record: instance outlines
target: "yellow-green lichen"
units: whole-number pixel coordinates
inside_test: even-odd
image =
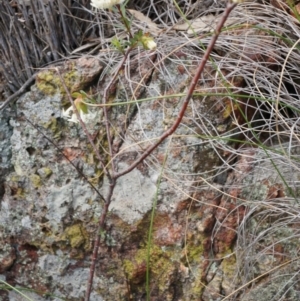
[[[46,178],[47,178],[52,174],[52,170],[50,168],[44,167],[40,169],[39,172],[40,176],[45,179]]]
[[[37,88],[43,93],[46,95],[53,95],[57,93],[64,94],[62,95],[66,94],[66,92],[59,76],[56,71],[52,70],[46,70],[41,72],[37,75],[36,84]],[[73,69],[69,71],[62,74],[61,75],[64,81],[66,86],[69,90],[70,92],[74,92],[74,89],[80,89],[81,76],[79,75],[78,71],[77,71]]]
[[[51,131],[53,134],[53,138],[58,139],[61,137],[62,131],[60,125],[55,117],[52,117],[48,122],[44,124],[44,127],[47,129],[51,130]]]
[[[175,264],[171,259],[171,251],[164,252],[159,246],[152,245],[149,258],[149,267],[151,278],[151,282],[156,283],[160,291],[164,291],[167,287],[167,283],[169,282],[170,276],[176,269]],[[129,281],[133,283],[139,283],[145,279],[147,263],[147,255],[148,253],[146,245],[144,248],[137,250],[137,251],[133,258],[129,259],[123,261],[123,267]]]
[[[227,277],[234,278],[236,273],[236,259],[235,255],[231,255],[231,256],[226,257],[222,260],[221,267],[222,265],[222,270],[226,278]]]
[[[223,278],[222,285],[223,289],[226,294],[227,295],[231,293],[241,284],[241,280],[237,272],[237,267],[236,256],[232,254],[231,256],[225,257],[222,261],[221,265],[221,269],[223,273]]]
[[[62,236],[62,240],[67,240],[72,248],[82,248],[86,250],[89,249],[89,238],[88,234],[81,224],[75,224],[71,226],[66,228]]]
[[[34,174],[33,174],[29,176],[31,183],[34,188],[38,188],[41,187],[41,179],[38,175]]]
[[[206,239],[204,235],[197,233],[199,234],[187,233],[187,240],[184,253],[186,258],[184,259],[188,262],[192,264],[196,263],[197,264],[201,262],[204,250],[203,242]]]
[[[195,275],[198,276],[194,280],[191,285],[191,300],[199,300],[203,293],[204,289],[207,286],[201,280],[201,275]]]
[[[205,272],[202,265],[204,256],[204,252],[205,250],[203,244],[206,237],[201,234],[194,234],[190,233],[187,238],[188,238],[184,251],[182,259],[183,264],[188,266],[191,272],[190,273],[193,277],[192,276],[193,281],[191,282],[191,286],[190,290],[191,294],[190,296],[190,300],[199,300],[202,294],[205,287],[205,283],[203,283],[202,279]]]

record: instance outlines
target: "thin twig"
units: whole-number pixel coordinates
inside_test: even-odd
[[[103,100],[102,102],[104,106],[103,107],[103,112],[105,120],[104,121],[106,129],[107,138],[109,151],[110,158],[112,159],[114,156],[112,144],[112,139],[110,131],[110,125],[108,113],[108,109],[109,109],[106,105],[108,102],[110,88],[115,81],[128,56],[132,49],[132,47],[129,47],[124,55],[124,56],[117,69],[107,86],[104,91]],[[111,160],[111,167],[112,177],[114,177],[115,168],[114,166],[114,162],[115,161]]]
[[[209,57],[225,23],[230,13],[237,4],[235,3],[228,3],[223,15],[215,30],[215,34],[212,38],[200,63],[197,70],[195,75],[192,80],[180,111],[178,117],[174,123],[171,128],[170,128],[160,137],[156,143],[148,147],[140,157],[135,161],[126,169],[114,175],[115,179],[116,179],[130,172],[131,171],[146,158],[169,136],[174,133],[180,124],[185,113],[187,107],[192,96],[197,83]]]
[[[63,152],[58,145],[49,138],[40,130],[38,126],[37,126],[26,117],[24,113],[21,113],[29,124],[34,128],[50,143],[60,152],[71,165],[75,168],[79,175],[83,177],[85,180],[92,188],[105,203],[105,199],[98,189],[93,184],[87,177]]]
[[[98,222],[98,224],[96,232],[96,236],[94,244],[94,247],[92,255],[90,268],[88,281],[87,284],[87,288],[86,292],[85,301],[89,301],[92,288],[95,271],[96,264],[98,257],[98,251],[100,244],[101,235],[104,231],[105,229],[104,227],[111,200],[116,183],[116,179],[112,179],[112,181],[109,185],[109,191],[107,196],[107,200],[105,204]]]
[[[38,73],[34,73],[20,88],[20,89],[6,99],[0,106],[0,111],[4,110],[7,106],[17,100],[16,98],[22,94],[24,93],[24,92],[33,82],[34,81],[37,74]]]
[[[73,100],[69,90],[66,85],[64,80],[60,73],[60,72],[58,68],[55,68],[56,71],[59,77],[63,87],[67,94],[69,100],[72,105],[74,111],[78,120],[84,131],[93,149],[96,156],[100,163],[103,170],[103,171],[108,178],[110,180],[111,180],[111,176],[109,171],[103,159],[100,154],[98,149],[95,144],[92,137],[87,128],[85,124],[82,120],[80,115]]]
[[[121,16],[123,23],[125,26],[127,31],[130,38],[133,39],[133,36],[130,29],[127,18],[126,17],[125,15],[124,17],[121,7],[121,5],[116,5],[117,8]]]
[[[111,177],[108,178],[109,182],[109,189],[103,210],[99,219],[97,228],[96,232],[96,236],[94,244],[93,252],[91,260],[90,272],[88,280],[86,293],[85,300],[89,300],[92,288],[96,264],[98,256],[98,251],[100,244],[101,233],[104,231],[104,227],[106,218],[108,212],[116,182],[116,180],[114,176],[115,170],[114,162],[111,159]],[[103,100],[103,112],[105,120],[106,132],[108,144],[110,158],[112,159],[114,156],[112,144],[112,139],[110,131],[110,124],[108,111],[109,107],[105,106],[108,102],[110,88],[113,85],[132,49],[132,47],[129,47],[126,52],[117,69],[104,91]]]
[[[90,272],[85,299],[85,301],[89,301],[93,283],[93,279],[97,260],[101,234],[104,230],[105,221],[108,212],[116,182],[118,178],[130,172],[156,149],[160,143],[161,143],[176,130],[181,122],[200,76],[211,53],[221,31],[224,24],[232,10],[237,4],[228,4],[221,20],[216,29],[215,34],[210,43],[200,63],[195,76],[193,78],[185,99],[179,114],[179,116],[171,128],[164,133],[155,144],[149,147],[141,156],[138,160],[137,160],[126,170],[116,174],[112,174],[110,182],[108,194],[106,199],[106,203],[104,207],[98,223],[95,242],[92,256],[92,260],[90,268]],[[111,85],[115,80],[131,49],[129,47],[117,71],[114,75],[108,86],[105,90],[103,100],[103,104],[105,105],[107,102],[108,93]],[[106,124],[107,138],[109,142],[109,152],[112,159],[113,157],[112,146],[107,108],[104,106],[104,112]],[[113,173],[115,171],[113,163],[112,164]]]

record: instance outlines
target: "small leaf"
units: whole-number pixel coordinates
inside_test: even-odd
[[[76,99],[77,98],[82,96],[81,93],[77,92],[73,92],[71,95],[72,97]],[[82,92],[81,90],[80,92]]]
[[[111,41],[112,44],[116,49],[122,53],[124,53],[124,48],[122,44],[118,38],[117,37],[113,37]]]
[[[80,112],[80,111],[86,114],[88,113],[88,110],[87,105],[82,102],[83,100],[83,98],[81,94],[79,98],[78,96],[78,98],[74,100],[75,105],[78,111]]]

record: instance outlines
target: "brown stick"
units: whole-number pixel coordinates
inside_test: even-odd
[[[92,257],[92,259],[86,294],[85,301],[89,301],[92,288],[94,274],[97,260],[101,234],[104,229],[105,222],[113,194],[117,179],[133,170],[134,168],[146,158],[169,136],[174,133],[180,124],[193,93],[200,76],[210,55],[222,29],[230,13],[237,4],[228,3],[225,11],[217,27],[214,35],[199,65],[196,73],[190,85],[178,117],[172,127],[165,132],[158,140],[158,141],[147,149],[145,151],[130,167],[123,171],[116,174],[113,173],[110,182],[108,194],[106,200],[106,202],[101,215],[99,219],[96,236]],[[109,143],[109,153],[113,159],[111,139],[109,129],[109,121],[107,111],[105,112],[106,105],[104,107],[104,111],[106,122],[106,127]],[[130,51],[127,51],[121,64],[105,91],[104,96],[104,105],[107,100],[107,93],[109,90],[110,86],[114,81],[119,71],[126,59]],[[113,162],[112,164],[113,172],[115,171]]]
[[[20,89],[6,99],[0,106],[0,111],[4,110],[7,106],[17,100],[17,97],[21,95],[34,81],[37,74],[38,73],[34,73],[20,88]]]
[[[92,255],[90,268],[85,299],[85,301],[89,301],[90,295],[92,290],[93,280],[94,277],[96,264],[98,256],[98,250],[100,245],[101,233],[103,233],[107,214],[109,209],[109,207],[113,193],[116,183],[116,179],[112,179],[112,180],[109,185],[109,190],[106,203],[105,204],[103,210],[99,219],[97,228],[96,232],[96,236]]]
[[[210,42],[202,59],[197,69],[195,76],[194,76],[190,85],[185,99],[184,100],[182,107],[179,113],[178,117],[174,123],[171,128],[170,128],[160,137],[156,143],[148,147],[140,157],[135,161],[126,169],[114,175],[115,179],[116,179],[130,172],[140,163],[146,158],[169,136],[174,133],[180,124],[193,93],[196,85],[200,77],[201,73],[202,73],[216,42],[225,23],[230,13],[237,4],[235,3],[228,3],[225,11],[220,21],[215,30],[215,34]]]
[[[74,111],[78,120],[84,131],[94,151],[96,156],[100,163],[103,170],[103,171],[108,178],[110,180],[111,180],[111,176],[109,171],[106,166],[106,165],[97,148],[95,144],[91,135],[87,129],[84,122],[83,122],[79,113],[73,100],[69,90],[66,85],[64,80],[60,73],[58,68],[55,68],[56,71],[59,77],[64,89],[66,92],[69,100],[72,105]]]
[[[89,277],[88,279],[85,300],[89,301],[90,296],[92,288],[96,264],[98,256],[98,251],[100,244],[101,233],[104,231],[104,227],[106,218],[113,193],[116,183],[116,178],[114,177],[115,169],[114,163],[112,158],[114,157],[112,145],[112,138],[110,132],[110,126],[108,112],[108,107],[104,105],[108,102],[109,90],[112,85],[115,81],[128,56],[132,49],[132,47],[129,47],[126,52],[117,70],[107,86],[104,92],[103,101],[104,106],[103,110],[105,121],[106,131],[110,156],[111,160],[111,172],[112,176],[109,180],[109,190],[106,199],[104,207],[100,217],[98,223],[92,256],[91,261]]]

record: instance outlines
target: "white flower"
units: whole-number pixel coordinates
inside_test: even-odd
[[[141,38],[140,41],[145,49],[149,50],[153,50],[156,49],[157,45],[156,43],[151,36],[150,37],[148,33],[144,34]]]
[[[72,106],[65,111],[63,108],[62,112],[62,116],[70,122],[79,123],[79,121],[76,114],[75,113]],[[97,113],[96,112],[94,113],[91,112],[85,113],[81,110],[79,110],[79,113],[82,120],[85,123],[89,122],[89,120],[92,120],[96,118],[97,117]]]
[[[70,107],[65,111],[66,110],[62,109],[62,116],[65,118],[69,119],[71,114],[72,111],[73,113],[73,109],[72,106]]]
[[[156,49],[157,45],[153,40],[149,40],[149,41],[145,43],[145,45],[148,50],[152,50]]]
[[[74,111],[72,106],[70,107],[65,111],[63,108],[62,112],[62,116],[68,120],[70,122],[78,123],[79,121]],[[85,115],[82,111],[79,111],[80,116],[83,121],[85,122],[85,117],[86,113]]]
[[[101,9],[105,9],[110,8],[114,5],[120,4],[125,0],[91,0],[91,5],[96,8]]]

